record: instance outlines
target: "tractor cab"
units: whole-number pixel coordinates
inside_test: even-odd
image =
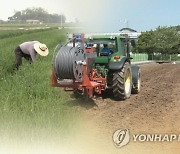
[[[94,52],[96,52],[98,57],[102,56],[109,57],[118,50],[116,50],[116,45],[115,40],[108,40],[110,39],[102,40],[98,39],[96,40],[90,41],[94,49]]]
[[[89,37],[86,39],[87,45],[92,47],[94,48],[94,52],[98,53],[97,54],[96,62],[94,63],[98,63],[105,64],[110,62],[108,61],[120,61],[124,56],[128,56],[129,49],[127,48],[129,47],[128,44],[129,43],[127,37],[119,34],[120,35],[110,34],[106,34],[102,35],[93,35]]]

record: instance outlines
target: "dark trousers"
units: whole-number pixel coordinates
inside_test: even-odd
[[[23,56],[26,60],[31,61],[32,60],[30,55],[24,54],[21,49],[20,46],[17,46],[15,50],[14,49],[16,60],[16,67],[18,68],[22,63],[22,58]]]

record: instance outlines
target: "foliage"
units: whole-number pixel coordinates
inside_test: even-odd
[[[9,20],[19,21],[24,22],[28,20],[39,20],[40,22],[47,23],[65,23],[66,17],[63,15],[54,14],[50,14],[45,10],[42,8],[27,8],[27,9],[20,11],[16,11],[14,15],[11,17],[9,17]]]
[[[177,29],[175,30],[180,31],[180,25],[174,27]]]
[[[158,27],[157,29],[153,31],[153,30],[145,32],[144,32],[139,36],[135,50],[137,52],[155,53],[170,54],[179,54],[180,52],[180,34],[176,29],[175,27]]]

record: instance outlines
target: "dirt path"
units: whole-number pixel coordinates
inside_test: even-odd
[[[152,64],[141,66],[142,76],[142,85],[141,92],[137,95],[132,95],[130,99],[123,101],[116,102],[109,98],[104,99],[100,98],[95,99],[93,103],[82,105],[78,108],[83,111],[90,121],[93,121],[99,130],[103,130],[98,134],[105,135],[112,143],[112,135],[115,130],[128,128],[132,134],[144,133],[151,134],[155,133],[158,134],[180,134],[180,65],[166,64]],[[168,153],[180,153],[180,145],[180,141],[179,143],[167,144],[146,144],[146,146],[139,144],[133,144],[133,143],[129,146],[129,150],[136,151],[138,153],[142,153],[139,151],[146,151],[148,146],[150,151],[155,153],[155,151],[151,151],[152,149],[157,150],[157,153],[164,153],[163,149]],[[118,150],[117,154],[118,153],[123,152],[128,153],[128,149]]]

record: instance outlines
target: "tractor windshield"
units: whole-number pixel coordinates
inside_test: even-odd
[[[89,40],[88,42],[88,46],[90,46],[94,47],[94,51],[96,52],[98,56],[109,56],[115,52],[117,51],[116,48],[116,40],[112,39],[95,39],[93,40]]]

